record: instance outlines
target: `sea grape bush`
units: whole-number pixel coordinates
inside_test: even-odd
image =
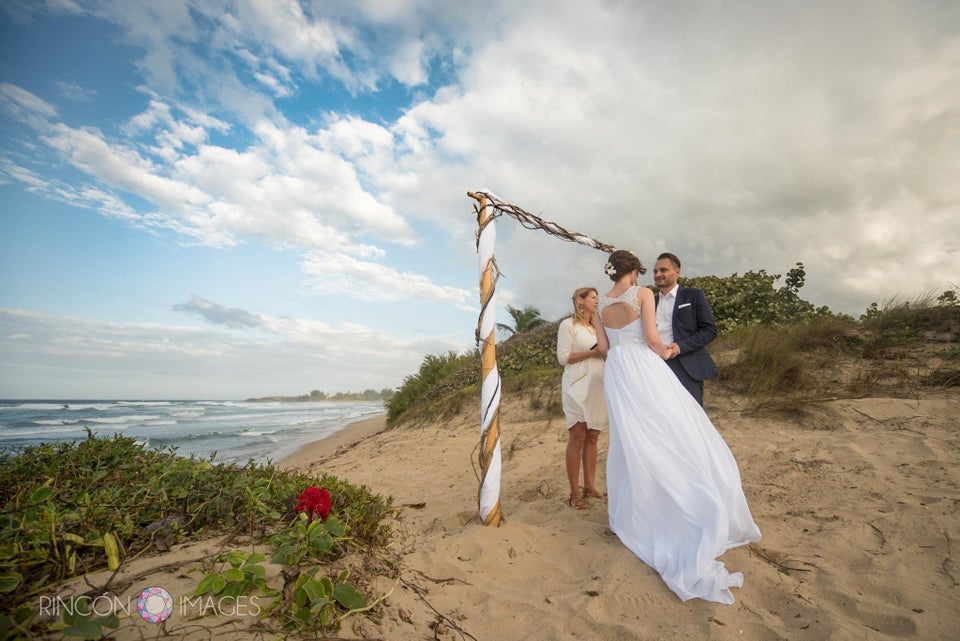
[[[91,433],[81,442],[48,443],[0,453],[0,639],[21,637],[39,623],[31,605],[37,596],[55,589],[64,580],[124,563],[129,558],[167,549],[171,543],[190,541],[238,530],[263,540],[283,528],[283,523],[300,523],[297,501],[311,485],[319,491],[304,497],[316,516],[326,515],[326,521],[315,519],[335,541],[324,560],[336,558],[346,551],[345,532],[349,531],[351,549],[376,550],[391,542],[389,519],[394,512],[391,500],[327,474],[309,474],[279,470],[270,463],[237,465],[176,455],[175,449],[150,449],[127,436],[99,437]],[[228,576],[258,586],[257,561],[247,561]]]

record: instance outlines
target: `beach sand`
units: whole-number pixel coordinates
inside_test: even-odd
[[[370,635],[394,640],[434,638],[428,625],[439,619],[456,639],[451,622],[476,639],[808,639],[813,640],[960,639],[960,565],[957,560],[960,526],[960,392],[948,390],[914,398],[870,398],[816,403],[789,414],[751,415],[738,411],[739,398],[708,387],[707,410],[738,459],[748,500],[763,534],[762,542],[727,552],[722,558],[731,571],[743,571],[746,581],[732,606],[677,599],[650,568],[628,551],[609,530],[604,503],[594,500],[583,513],[568,508],[563,456],[567,437],[562,417],[544,417],[525,400],[505,402],[501,415],[503,466],[501,500],[506,520],[499,529],[480,525],[476,505],[477,480],[472,462],[479,439],[479,424],[473,412],[427,425],[410,425],[369,436],[332,456],[329,443],[310,444],[285,464],[330,473],[390,495],[402,509],[406,578],[424,593],[407,587],[394,593],[381,624],[360,626]],[[607,439],[601,437],[601,487]]]
[[[468,407],[451,419],[386,429],[384,416],[352,425],[332,438],[309,444],[278,466],[329,473],[392,497],[401,514],[394,526],[402,580],[382,578],[373,597],[389,593],[374,617],[351,616],[335,638],[504,640],[604,639],[869,641],[903,639],[947,641],[960,638],[960,391],[947,389],[910,398],[872,398],[824,401],[787,413],[754,414],[741,411],[742,398],[708,385],[706,409],[738,459],[748,502],[764,537],[759,543],[729,551],[721,557],[731,571],[744,572],[745,586],[734,590],[737,603],[727,606],[697,600],[682,602],[608,530],[605,504],[594,499],[586,512],[569,509],[563,460],[567,436],[562,416],[545,416],[542,400],[506,397],[500,415],[503,463],[501,501],[506,521],[499,527],[485,527],[478,521],[475,459],[479,438],[479,408]],[[197,556],[217,550],[218,541],[184,546],[164,555],[125,564],[123,571],[174,590],[190,591],[199,581]],[[257,638],[251,619],[210,617],[188,625],[166,622],[173,638]],[[600,440],[599,486],[603,488],[607,436]],[[124,631],[117,638],[143,638],[151,624],[139,622],[140,637]]]

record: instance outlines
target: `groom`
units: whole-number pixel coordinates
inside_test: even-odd
[[[703,380],[718,377],[718,371],[706,348],[707,344],[718,336],[718,332],[713,314],[703,290],[690,287],[680,287],[677,283],[680,273],[681,264],[679,258],[671,253],[662,253],[656,261],[653,272],[655,284],[661,289],[656,299],[656,312],[657,330],[664,344],[670,348],[671,354],[666,362],[683,385],[702,407],[703,401]]]

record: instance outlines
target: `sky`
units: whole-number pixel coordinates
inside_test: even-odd
[[[4,0],[0,5],[0,398],[226,399],[399,387],[427,355],[472,349],[479,310],[475,205],[466,192],[482,190],[549,221],[636,254],[650,267],[662,250],[681,256],[684,276],[727,275],[761,269],[780,275],[802,261],[807,275],[802,298],[857,317],[871,303],[936,295],[960,283],[960,4],[953,0],[741,1],[484,0],[354,0]],[[497,224],[497,321],[510,323],[504,306],[535,306],[548,321],[568,315],[574,288],[608,288],[602,252],[551,237],[501,216]]]

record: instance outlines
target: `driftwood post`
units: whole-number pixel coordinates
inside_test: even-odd
[[[559,225],[542,219],[518,207],[501,201],[487,191],[466,193],[479,203],[476,210],[478,223],[477,242],[478,265],[480,273],[480,289],[481,311],[475,338],[481,349],[481,365],[482,377],[481,398],[480,487],[478,493],[478,502],[481,519],[485,525],[499,526],[503,519],[499,496],[500,492],[501,460],[499,417],[501,394],[501,382],[497,365],[494,332],[496,327],[494,293],[499,273],[494,256],[495,234],[494,219],[503,213],[511,216],[527,229],[539,229],[551,235],[609,253],[616,249],[577,232],[570,232]]]

